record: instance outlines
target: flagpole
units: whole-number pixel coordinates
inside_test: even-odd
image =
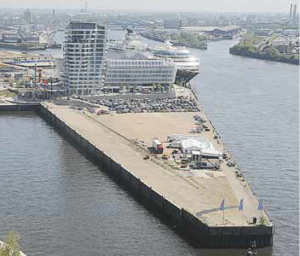
[[[224,211],[223,212],[223,225],[225,222],[225,199],[223,199],[220,206],[220,210]]]
[[[259,201],[258,210],[259,210],[261,215],[260,219],[262,219],[264,217],[263,214],[263,199],[260,199]]]
[[[239,208],[240,213],[241,211],[241,224],[242,226],[243,219],[243,215],[244,203],[244,199],[242,199],[244,198],[240,199]]]

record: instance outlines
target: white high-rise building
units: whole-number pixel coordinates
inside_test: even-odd
[[[103,73],[106,50],[107,32],[106,27],[95,22],[73,21],[69,23],[66,29],[66,40],[64,46],[64,65],[65,75],[64,82],[70,94],[76,94],[81,95],[94,94],[100,91],[103,84],[104,78]]]

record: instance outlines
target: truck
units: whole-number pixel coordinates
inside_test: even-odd
[[[158,154],[162,154],[163,152],[163,146],[161,142],[156,138],[154,138],[152,143],[153,149],[154,147],[154,152]]]

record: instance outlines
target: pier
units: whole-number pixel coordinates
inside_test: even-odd
[[[212,173],[203,171],[200,175],[194,173],[173,169],[155,156],[145,159],[145,155],[150,154],[143,148],[136,144],[136,139],[143,139],[147,145],[153,129],[156,135],[162,139],[168,134],[181,132],[186,134],[193,121],[192,116],[200,113],[147,113],[98,116],[85,111],[76,110],[66,106],[60,106],[47,102],[43,102],[38,111],[40,115],[94,159],[110,173],[115,176],[151,204],[167,215],[200,246],[210,248],[246,248],[254,240],[259,248],[273,245],[274,228],[265,212],[257,210],[258,201],[247,182],[236,177],[234,167],[230,167],[225,164],[221,164],[221,171]],[[202,111],[200,114],[207,120],[210,130],[203,135],[212,142],[216,149],[223,149],[223,152],[228,152],[220,139],[215,139],[216,131]],[[220,211],[220,204],[223,198],[227,201],[224,211]],[[239,201],[242,197],[244,201],[244,211],[239,211]],[[264,223],[252,222],[261,218],[265,219]]]

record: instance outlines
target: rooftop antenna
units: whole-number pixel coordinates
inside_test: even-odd
[[[87,0],[85,3],[85,11],[87,14]]]

